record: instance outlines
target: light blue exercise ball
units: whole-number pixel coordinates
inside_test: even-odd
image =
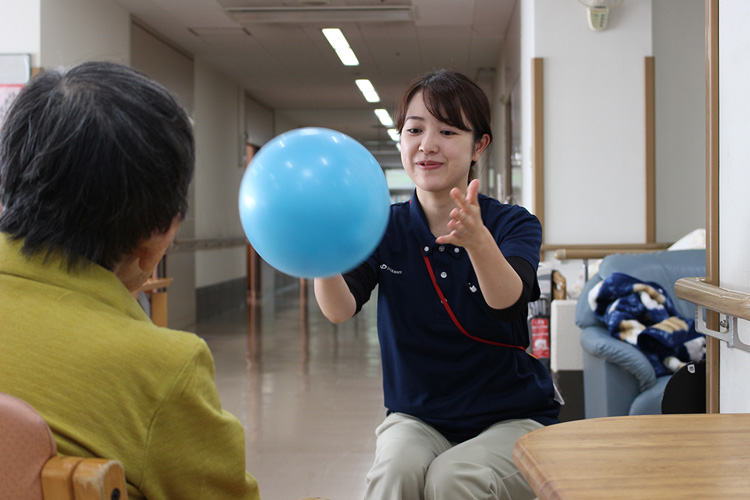
[[[352,269],[369,257],[383,237],[390,213],[390,196],[383,171],[371,153],[353,138],[334,130],[310,127],[293,130],[280,135],[263,146],[249,164],[243,176],[239,193],[239,212],[243,228],[249,241],[261,257],[272,266],[288,275],[305,278],[328,277]]]

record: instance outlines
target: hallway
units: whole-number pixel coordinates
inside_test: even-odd
[[[216,381],[224,408],[238,417],[244,423],[246,435],[247,469],[258,480],[262,500],[293,500],[306,496],[321,497],[332,500],[355,500],[363,497],[366,474],[373,460],[375,447],[374,430],[385,416],[382,397],[380,356],[376,328],[375,295],[355,318],[341,325],[333,325],[320,313],[309,282],[302,294],[296,286],[243,310],[232,311],[199,323],[191,330],[206,340],[214,355],[216,367]]]

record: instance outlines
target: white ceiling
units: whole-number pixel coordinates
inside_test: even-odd
[[[145,26],[188,54],[199,57],[240,83],[254,100],[276,111],[296,126],[317,126],[335,129],[354,137],[372,150],[377,150],[389,143],[388,135],[371,110],[380,106],[392,111],[403,89],[414,78],[431,69],[452,68],[473,77],[488,93],[508,24],[517,0],[114,0]],[[302,21],[300,14],[289,13],[282,22],[247,23],[243,26],[226,10],[240,7],[308,8],[312,9],[410,7],[411,21],[321,22]],[[340,27],[361,63],[355,67],[344,67],[319,30],[325,27]],[[369,78],[381,97],[381,104],[367,103],[354,83],[355,78]]]

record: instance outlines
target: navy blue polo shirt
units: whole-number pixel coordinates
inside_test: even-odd
[[[449,245],[437,245],[415,193],[411,201],[392,205],[389,223],[381,243],[366,263],[377,276],[375,283],[367,284],[367,295],[378,284],[378,331],[382,359],[385,406],[389,412],[402,412],[418,418],[433,426],[451,441],[463,441],[472,438],[494,423],[508,419],[531,418],[547,426],[558,421],[559,405],[555,400],[552,380],[547,368],[525,351],[529,341],[526,307],[522,307],[516,317],[499,320],[497,312],[486,304],[465,248]],[[535,281],[541,242],[541,226],[537,218],[520,206],[503,204],[494,199],[479,194],[479,202],[484,223],[490,230],[506,258],[519,257],[533,265]],[[442,303],[428,271],[425,255],[429,260],[435,279],[464,333],[458,327]],[[354,272],[344,275],[353,292],[361,273]]]

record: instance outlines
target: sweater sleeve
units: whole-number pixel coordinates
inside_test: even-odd
[[[149,429],[143,474],[138,487],[148,500],[188,499],[259,500],[257,481],[245,470],[245,447],[244,430],[239,420],[222,409],[214,378],[214,366],[213,359],[205,342],[200,341],[181,370],[175,377],[174,385],[156,412]]]

